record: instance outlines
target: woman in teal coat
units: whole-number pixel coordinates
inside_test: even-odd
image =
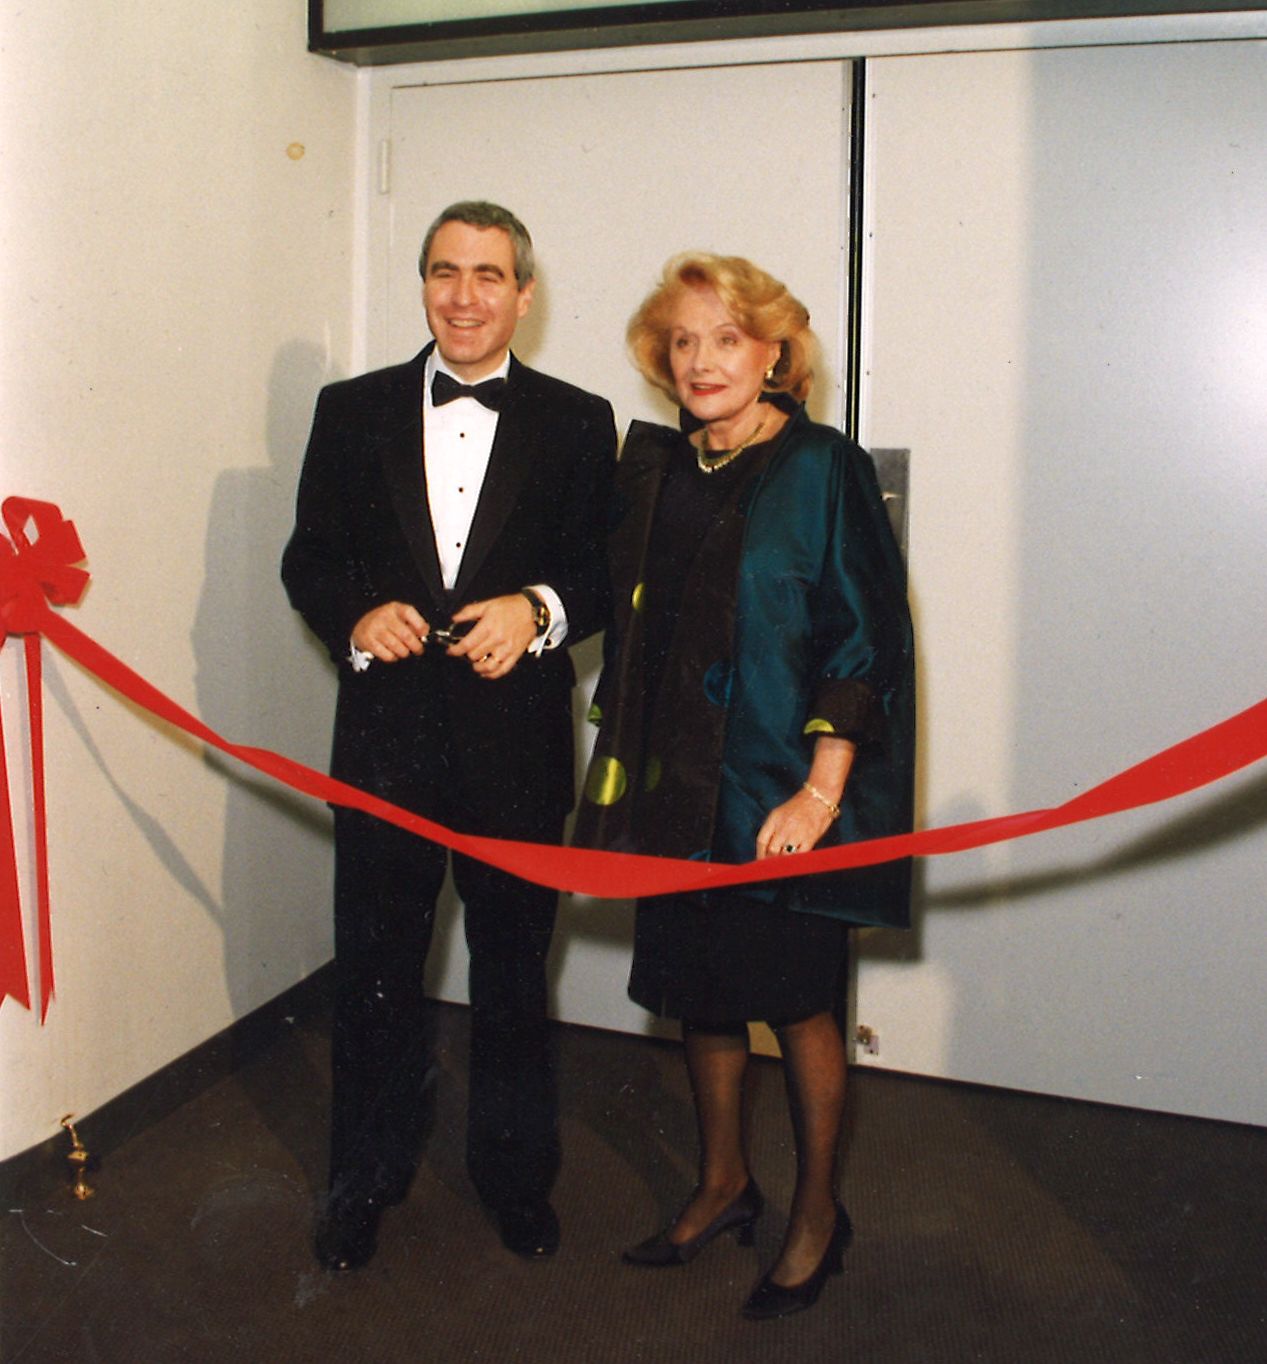
[[[742,862],[909,830],[913,765],[913,652],[902,565],[868,456],[833,429],[809,422],[801,405],[810,390],[813,341],[804,307],[778,282],[746,260],[693,254],[674,259],[629,326],[630,350],[645,376],[681,404],[683,432],[634,422],[620,462],[610,556],[616,607],[593,716],[601,724],[576,831],[579,843],[667,856]],[[909,863],[638,902],[630,995],[653,1012],[681,1020],[700,1133],[700,1177],[694,1195],[670,1226],[625,1253],[632,1264],[683,1265],[724,1230],[749,1238],[763,1202],[744,1155],[740,1119],[748,1020],[766,1020],[781,1041],[797,1147],[798,1179],[780,1256],[743,1306],[749,1317],[779,1316],[813,1305],[852,1235],[849,1220],[836,1198],[835,1157],[843,1107],[846,1052],[837,1022],[850,923],[906,925],[909,909]]]

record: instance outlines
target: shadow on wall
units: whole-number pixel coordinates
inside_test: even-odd
[[[143,805],[121,786],[74,701],[63,677],[64,666],[60,657],[50,650],[44,662],[44,682],[47,694],[58,706],[88,755],[118,799],[123,809],[149,845],[158,861],[175,882],[219,924],[222,919],[221,907],[212,888],[205,883],[168,831],[161,817]],[[166,739],[188,748],[192,756],[200,745],[182,733],[176,732],[134,703],[120,696],[117,703],[132,712],[138,724],[160,731]]]
[[[866,929],[860,937],[860,952],[868,958],[899,963],[923,960],[923,931],[929,912],[997,909],[1005,905],[1020,911],[1031,907],[1039,897],[1071,890],[1085,891],[1104,881],[1191,857],[1235,842],[1267,828],[1267,774],[1235,780],[1226,790],[1110,852],[1075,863],[1064,857],[1057,865],[1016,874],[988,875],[933,891],[927,890],[926,861],[916,861],[911,930]],[[944,823],[953,824],[987,817],[985,811],[973,805],[973,813],[954,813]],[[958,860],[979,854],[956,854]]]
[[[269,378],[264,464],[224,470],[214,486],[207,529],[204,585],[192,633],[198,710],[202,720],[229,739],[272,749],[325,771],[333,701],[333,679],[319,646],[290,607],[279,579],[280,557],[292,526],[295,491],[317,391],[329,378],[324,350],[309,341],[295,340],[278,350]],[[219,924],[223,934],[225,983],[237,1019],[321,966],[331,955],[329,814],[319,804],[253,773],[223,755],[208,750],[204,760],[225,777],[226,800]],[[286,1141],[286,1114],[273,1112],[268,1095],[251,1095],[266,1121]],[[305,659],[307,649],[321,657]]]
[[[1267,827],[1267,773],[1246,782],[1235,782],[1232,787],[1198,808],[1187,811],[1108,854],[1073,865],[1066,860],[1059,865],[999,879],[958,886],[937,893],[925,902],[925,908],[957,909],[994,906],[1005,900],[1021,908],[1021,903],[1046,894],[1089,888],[1092,884],[1190,857],[1236,841]]]

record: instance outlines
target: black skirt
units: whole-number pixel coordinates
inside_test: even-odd
[[[836,1009],[845,999],[849,925],[829,917],[789,910],[777,904],[758,902],[730,889],[639,900],[636,911],[634,950],[629,989],[630,998],[654,1014],[704,1024],[734,1024],[753,1020],[777,1024]]]

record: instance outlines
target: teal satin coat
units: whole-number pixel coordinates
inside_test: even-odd
[[[911,828],[914,755],[914,656],[903,566],[868,455],[834,429],[813,423],[798,408],[779,439],[745,470],[702,542],[690,570],[653,715],[648,713],[641,680],[642,624],[646,593],[654,588],[654,566],[644,562],[659,491],[669,460],[695,457],[679,432],[635,421],[627,438],[617,474],[617,509],[609,547],[615,606],[593,713],[600,727],[577,824],[576,841],[582,845],[729,862],[751,861],[758,831],[768,812],[797,792],[807,775],[818,734],[847,736],[859,745],[837,819],[819,846],[900,833]],[[743,888],[752,897],[863,924],[904,926],[909,922],[910,864],[906,861]]]

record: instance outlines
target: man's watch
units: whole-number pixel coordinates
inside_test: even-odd
[[[528,601],[532,609],[533,619],[537,637],[544,635],[549,628],[551,621],[551,611],[541,596],[530,588],[522,588],[521,593]]]

